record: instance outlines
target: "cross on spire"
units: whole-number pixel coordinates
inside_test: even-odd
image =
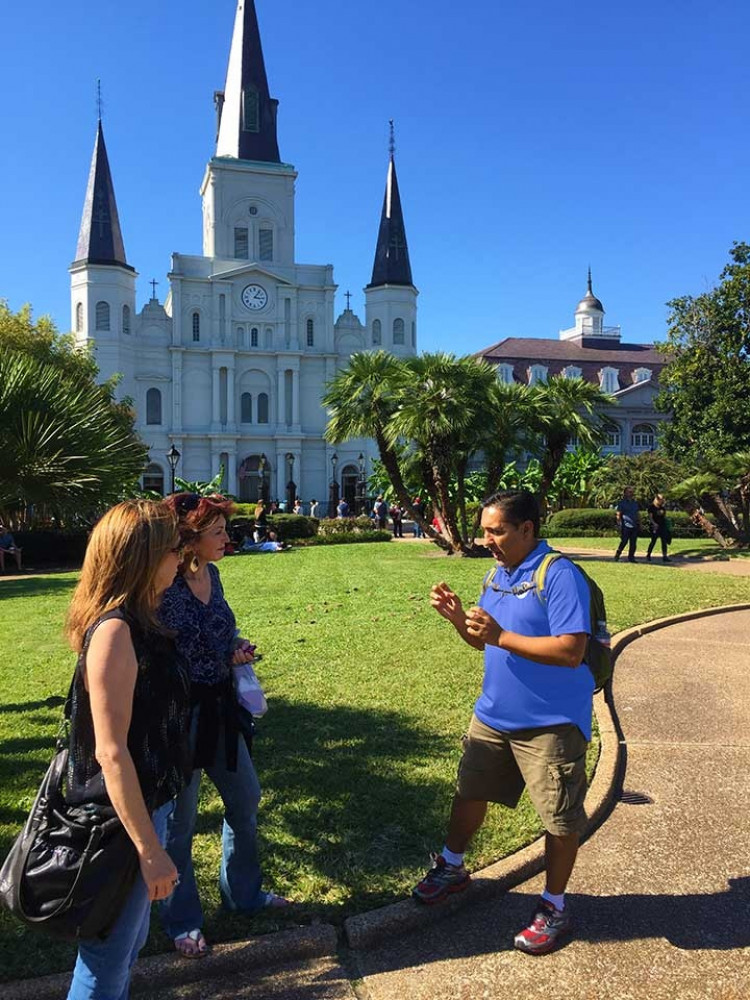
[[[390,118],[389,123],[389,129],[390,133],[389,142],[389,154],[392,159],[395,154],[395,131],[394,120]]]
[[[347,310],[351,309],[350,308],[351,293],[348,290],[345,294],[345,297],[347,301]]]
[[[153,279],[149,283],[152,287],[152,300],[156,300],[157,296],[156,295],[156,287],[159,283],[157,280]]]
[[[102,120],[103,102],[101,92],[101,80],[97,78],[97,110],[98,120],[100,124]]]

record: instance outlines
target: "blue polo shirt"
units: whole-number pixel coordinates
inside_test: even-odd
[[[529,728],[543,728],[566,723],[576,724],[587,740],[591,737],[592,698],[594,686],[593,676],[585,662],[576,668],[540,664],[495,646],[486,646],[483,688],[475,707],[476,716],[493,730],[508,731]],[[493,580],[479,600],[479,605],[491,615],[502,628],[525,636],[544,636],[591,632],[589,590],[583,576],[568,559],[559,559],[548,567],[545,583],[545,604],[540,601],[531,581],[534,572],[551,548],[541,540],[522,563],[510,572],[498,564]]]

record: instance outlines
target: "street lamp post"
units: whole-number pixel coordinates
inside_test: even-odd
[[[329,498],[329,506],[331,507],[330,516],[335,516],[339,498],[339,490],[337,478],[337,471],[338,457],[335,451],[331,458],[332,472],[332,477],[330,485]]]
[[[287,512],[292,513],[296,497],[296,485],[293,480],[294,462],[295,458],[293,453],[287,453],[286,456],[288,478],[286,487],[287,493]]]
[[[170,467],[171,477],[171,484],[170,493],[174,495],[175,489],[175,473],[177,465],[181,457],[181,454],[175,446],[173,442],[166,457]]]
[[[258,501],[265,499],[264,480],[267,461],[265,454],[263,452],[260,456],[258,463],[259,484],[258,489]]]
[[[361,516],[367,514],[366,505],[367,494],[365,473],[366,463],[364,454],[360,453],[358,457],[358,491],[359,508],[358,512]]]

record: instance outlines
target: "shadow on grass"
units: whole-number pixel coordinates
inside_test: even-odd
[[[0,576],[0,596],[5,599],[24,597],[41,597],[72,592],[76,585],[78,579],[57,579],[49,575],[44,575],[37,577],[22,577],[4,580]]]
[[[43,709],[55,709],[64,705],[66,699],[62,696],[51,696],[46,699],[32,702],[18,703],[0,704],[0,714],[27,712]],[[48,721],[47,717],[32,717],[32,721],[44,722]]]

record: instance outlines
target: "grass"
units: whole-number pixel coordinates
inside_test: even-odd
[[[428,606],[429,585],[444,577],[470,604],[475,598],[487,563],[445,558],[429,545],[385,543],[292,551],[279,556],[228,558],[220,566],[226,591],[243,631],[265,653],[260,672],[271,709],[259,724],[254,757],[264,791],[260,835],[267,886],[305,904],[299,919],[341,921],[345,916],[401,898],[425,868],[428,852],[441,846],[460,745],[481,682],[482,662]],[[75,580],[73,573],[0,581],[0,628],[5,639],[0,674],[0,857],[4,855],[26,815],[47,762],[74,660],[61,639],[61,625]],[[606,594],[612,630],[679,611],[746,600],[748,583],[742,578],[680,572],[669,567],[641,565],[625,573],[622,566],[603,561],[591,567]],[[194,854],[210,939],[227,940],[284,926],[285,917],[243,918],[220,911],[217,884],[221,804],[207,782],[204,788]],[[0,979],[36,975],[71,967],[73,949],[32,933],[0,913]],[[516,812],[493,806],[468,860],[475,869],[517,849],[541,832],[534,811],[525,800]],[[160,951],[168,944],[155,926],[147,948]]]
[[[698,538],[692,539],[678,538],[673,540],[669,547],[669,554],[695,558],[717,557],[734,559],[750,557],[750,549],[725,549],[708,538]],[[551,546],[563,546],[575,549],[597,549],[615,552],[619,539],[614,537],[553,538],[548,540]],[[644,557],[650,541],[646,538],[638,538],[637,556]],[[661,559],[661,543],[657,542],[652,554],[653,559]]]

